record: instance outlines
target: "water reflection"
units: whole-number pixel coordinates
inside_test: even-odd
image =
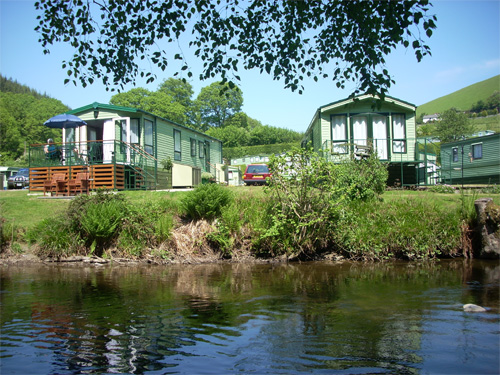
[[[400,262],[372,264],[346,263],[342,264],[322,263],[263,265],[239,264],[186,265],[162,267],[115,267],[92,268],[60,266],[1,267],[1,329],[0,368],[3,373],[56,373],[60,374],[89,373],[287,373],[493,373],[499,369],[499,267],[498,262],[460,261],[444,261],[425,264]],[[465,303],[474,303],[489,308],[487,313],[465,314],[460,307]]]

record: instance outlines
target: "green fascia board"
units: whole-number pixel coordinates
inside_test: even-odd
[[[332,107],[332,108],[351,103],[355,102],[355,100],[359,100],[359,101],[378,98],[380,97],[369,94],[363,94],[354,97],[350,97],[346,98],[321,106],[316,110],[308,128],[304,134],[306,136],[309,132],[321,112],[326,108]],[[409,110],[416,111],[417,107],[415,104],[387,95],[384,96],[384,101],[390,100],[394,102],[392,103],[398,105],[405,107],[410,107]]]
[[[322,111],[321,110],[324,108],[335,106],[337,106],[345,101],[345,105],[346,104],[356,101],[354,100],[366,100],[371,98],[372,99],[377,99],[380,97],[369,94],[364,94],[354,97],[350,97],[333,102],[319,107],[318,110]],[[413,110],[416,110],[417,106],[415,104],[387,95],[385,95],[384,100],[389,99],[395,102],[395,104],[402,103],[398,105],[413,107]]]
[[[191,131],[199,134],[211,139],[218,141],[222,143],[222,141],[214,137],[208,135],[195,129],[177,123],[167,119],[137,108],[118,106],[94,102],[94,103],[81,107],[71,110],[65,113],[75,115],[78,113],[85,112],[91,110],[105,109],[113,111],[121,111],[126,112],[141,113],[157,118],[174,125]]]

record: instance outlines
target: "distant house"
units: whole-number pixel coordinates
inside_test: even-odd
[[[350,98],[338,101],[319,107],[315,113],[302,142],[303,146],[310,144],[315,151],[322,151],[326,158],[333,162],[340,162],[352,156],[359,158],[363,157],[367,152],[372,151],[378,155],[379,159],[388,163],[389,177],[388,184],[414,185],[421,183],[425,184],[428,179],[425,173],[419,173],[419,165],[426,161],[425,146],[425,140],[416,140],[416,106],[412,104],[399,99],[387,96],[381,103],[377,103],[377,98],[371,95],[361,95],[354,99]]]
[[[423,123],[433,122],[441,120],[440,119],[440,114],[434,114],[430,115],[424,115],[423,118]]]
[[[33,145],[30,150],[30,167],[32,171],[30,190],[43,190],[43,182],[53,171],[65,172],[68,179],[72,179],[77,171],[85,170],[91,172],[92,188],[119,189],[151,189],[175,187],[189,187],[198,185],[201,181],[201,172],[209,172],[219,181],[224,181],[224,172],[222,168],[222,142],[203,133],[139,109],[98,103],[93,103],[68,112],[84,120],[88,124],[79,128],[62,130],[63,143],[57,146],[62,149],[62,160],[47,161],[43,152],[43,145]]]
[[[447,143],[441,145],[441,178],[443,183],[452,184],[500,184],[500,134],[494,134],[481,137]]]
[[[485,131],[480,131],[472,135],[471,138],[476,137],[481,137],[495,134],[495,132],[490,130],[483,130]]]
[[[249,155],[239,158],[231,159],[231,165],[246,165],[254,163],[265,163],[269,162],[269,155],[258,155],[248,156]]]

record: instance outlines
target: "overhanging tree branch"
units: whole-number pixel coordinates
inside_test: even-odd
[[[62,63],[68,74],[67,82],[79,83],[84,86],[100,79],[110,90],[121,89],[139,76],[146,78],[148,83],[157,79],[151,70],[139,70],[140,60],[149,60],[152,65],[164,70],[173,59],[184,62],[179,72],[186,71],[188,78],[192,76],[191,69],[177,43],[180,37],[190,32],[192,38],[189,45],[203,62],[203,69],[199,76],[201,80],[220,77],[225,81],[239,80],[238,69],[257,70],[283,82],[285,88],[302,92],[304,78],[331,79],[342,89],[350,81],[356,82],[358,86],[353,95],[363,92],[384,95],[394,81],[385,67],[385,56],[399,46],[413,49],[418,62],[431,51],[423,39],[431,36],[437,18],[429,13],[429,2],[425,0],[401,1],[332,0],[318,1],[282,1],[254,0],[250,2],[235,0],[176,0],[158,1],[126,0],[93,1],[73,0],[62,2],[58,0],[40,0],[34,4],[39,11],[37,31],[45,53],[49,53],[50,46],[59,43],[68,43],[76,50],[71,59]],[[157,48],[160,41],[170,43],[171,50],[167,51]]]

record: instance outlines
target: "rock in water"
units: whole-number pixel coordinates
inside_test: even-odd
[[[486,312],[486,309],[480,306],[473,304],[465,304],[463,307],[464,311],[467,312]]]

